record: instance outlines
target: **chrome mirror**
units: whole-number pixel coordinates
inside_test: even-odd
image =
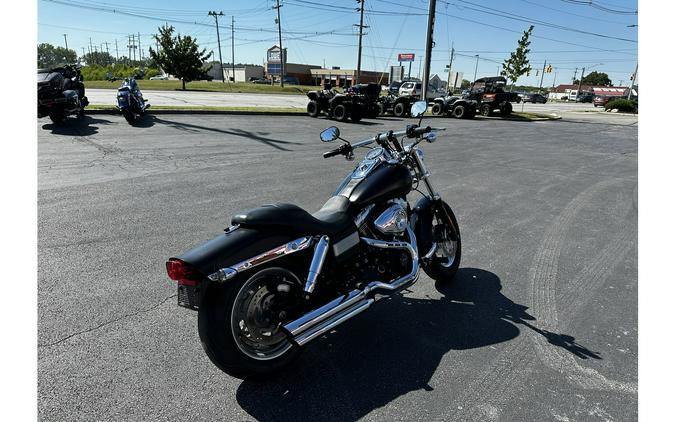
[[[414,117],[413,118],[422,116],[427,110],[427,105],[426,101],[417,101],[412,105],[411,110],[411,117]]]
[[[338,128],[334,126],[333,126],[323,130],[320,134],[320,138],[322,142],[331,142],[339,138],[340,134],[340,132]]]

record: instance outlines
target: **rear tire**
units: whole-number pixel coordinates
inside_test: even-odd
[[[122,113],[129,124],[133,125],[136,121],[136,114],[132,111],[130,107],[129,107],[122,110]]]
[[[485,103],[481,105],[479,110],[481,115],[487,117],[491,115],[492,113],[492,105],[487,103]]]
[[[355,123],[360,121],[362,118],[362,112],[363,110],[361,106],[356,105],[351,108],[351,110],[350,117],[351,121]]]
[[[310,117],[317,117],[319,113],[319,107],[317,102],[312,100],[308,103],[307,108],[307,112]]]
[[[398,102],[400,103],[395,104],[393,111],[394,116],[397,117],[404,117],[406,113],[406,107],[404,103],[402,102]]]
[[[51,113],[53,114],[49,114],[49,117],[52,122],[57,125],[59,125],[63,124],[65,120],[65,116],[63,114],[59,113]]]
[[[283,291],[273,286],[287,285],[289,294],[301,300],[302,285],[297,275],[290,270],[279,266],[270,266],[263,269],[255,270],[221,284],[211,284],[205,293],[198,309],[198,323],[199,335],[204,349],[209,358],[218,368],[232,376],[243,379],[268,377],[283,370],[300,354],[301,348],[288,340],[286,335],[277,327],[301,315],[289,315],[287,320],[275,321],[278,316],[273,310],[279,311],[274,299],[285,300]]]
[[[346,106],[343,104],[338,104],[333,111],[333,118],[338,121],[340,122],[344,122],[347,120],[348,116],[348,112]]]
[[[461,237],[458,222],[452,210],[448,204],[443,201],[443,205],[453,225],[457,230],[457,240],[454,242],[450,241],[447,235],[450,226],[440,221],[439,216],[434,216],[433,220],[432,231],[434,235],[434,240],[437,244],[437,249],[430,262],[422,267],[424,272],[431,278],[438,282],[448,282],[453,279],[459,267],[461,258]],[[441,243],[440,238],[448,240]]]
[[[500,112],[502,116],[509,116],[511,113],[513,109],[511,103],[507,102],[500,107]]]
[[[474,119],[476,114],[476,110],[475,107],[471,106],[468,106],[464,116],[465,119]]]

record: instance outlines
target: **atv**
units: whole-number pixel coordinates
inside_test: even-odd
[[[324,112],[329,118],[344,122],[349,119],[353,122],[359,122],[363,117],[376,118],[380,113],[380,106],[378,102],[381,86],[378,84],[357,84],[350,88],[344,93],[337,93],[327,83],[322,91],[311,91],[306,94],[310,100],[307,106],[307,112],[309,116],[315,117]]]
[[[380,97],[380,114],[390,113],[397,117],[402,117],[409,116],[412,104],[419,99],[418,97],[408,96],[397,96],[391,94],[386,96]]]
[[[463,119],[471,119],[475,117],[477,110],[477,102],[474,100],[468,100],[462,96],[454,95],[447,95],[449,96],[435,98],[432,102],[432,109],[431,111],[432,115],[437,116],[445,115]]]
[[[510,115],[512,111],[512,107],[511,102],[518,102],[518,94],[514,92],[507,92],[503,89],[506,85],[506,78],[499,76],[496,77],[488,77],[477,79],[472,85],[469,91],[464,97],[468,100],[476,101],[479,113],[483,116],[491,116],[494,110],[499,110],[502,117]]]

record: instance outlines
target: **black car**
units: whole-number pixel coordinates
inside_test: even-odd
[[[584,92],[577,96],[576,101],[577,102],[587,103],[591,103],[593,101],[594,95],[594,94],[586,92]]]
[[[535,93],[529,93],[527,94],[521,94],[520,97],[522,102],[525,103],[529,102],[534,103],[540,103],[544,104],[547,102],[547,98],[543,95]]]

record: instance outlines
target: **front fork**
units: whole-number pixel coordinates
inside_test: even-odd
[[[432,211],[441,221],[445,221],[451,227],[450,237],[452,241],[457,241],[457,235],[458,231],[448,213],[440,196],[433,187],[430,178],[430,173],[424,162],[420,156],[417,148],[414,147],[411,154],[416,165],[419,170],[419,179],[423,181],[431,197],[433,206]]]

